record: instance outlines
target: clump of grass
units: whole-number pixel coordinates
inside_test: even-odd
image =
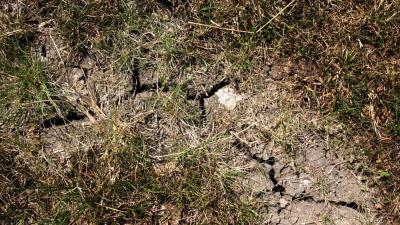
[[[9,54],[5,53],[2,54],[0,60],[0,69],[2,72],[2,79],[0,95],[1,99],[1,111],[2,121],[14,127],[19,127],[17,126],[28,121],[34,121],[40,119],[49,114],[54,113],[54,102],[52,102],[51,96],[53,92],[53,89],[46,76],[43,64],[31,58],[16,44],[16,48],[12,49],[14,55],[10,56]],[[10,45],[14,45],[14,43],[10,43]]]

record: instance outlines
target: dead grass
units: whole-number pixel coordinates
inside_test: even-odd
[[[322,113],[340,117],[353,131],[352,138],[365,151],[356,153],[367,157],[372,166],[370,176],[381,190],[386,215],[396,223],[399,219],[399,162],[398,158],[400,125],[399,76],[400,5],[396,0],[373,1],[312,1],[298,0],[282,11],[290,1],[145,1],[138,2],[122,1],[23,1],[2,3],[0,13],[0,88],[1,174],[1,220],[17,222],[66,224],[73,223],[154,223],[184,219],[183,223],[251,223],[255,217],[252,204],[248,203],[242,192],[232,189],[233,181],[238,173],[225,165],[225,143],[211,138],[220,134],[206,134],[210,139],[200,141],[191,139],[180,132],[181,126],[199,126],[201,121],[197,106],[186,100],[186,93],[203,91],[211,84],[224,78],[244,82],[254,82],[249,74],[264,73],[263,66],[286,58],[297,67],[313,68],[304,74],[295,70],[284,76],[282,82],[290,82],[297,97],[306,106],[319,109]],[[41,122],[54,117],[65,117],[72,111],[93,119],[77,138],[78,146],[66,162],[58,158],[48,159],[43,151]],[[158,83],[154,94],[142,107],[143,111],[127,106],[120,106],[127,96],[118,93],[135,75],[138,67],[148,83]],[[75,67],[89,74],[83,89],[65,81],[64,72]],[[169,146],[167,151],[174,156],[159,163],[153,155],[161,146]],[[92,57],[97,69],[91,73],[82,67],[82,59]],[[44,50],[52,61],[42,61],[40,50],[43,39],[50,43]],[[276,133],[275,138],[290,144],[291,140],[282,121],[283,137]],[[57,168],[58,160],[71,166],[65,169]],[[262,29],[256,32],[281,11],[283,12]],[[99,99],[99,92],[108,93],[106,99]],[[197,26],[189,21],[213,26]],[[248,33],[230,31],[225,29],[248,31]]]

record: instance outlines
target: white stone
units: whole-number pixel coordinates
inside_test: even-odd
[[[233,110],[236,106],[237,102],[243,99],[243,96],[241,95],[235,94],[235,90],[229,87],[225,87],[220,89],[215,93],[218,98],[219,103],[223,105],[229,110]]]

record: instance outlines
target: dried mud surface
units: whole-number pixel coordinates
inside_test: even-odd
[[[259,211],[264,219],[263,224],[287,225],[292,224],[379,224],[373,213],[373,192],[354,170],[355,164],[347,154],[343,138],[332,144],[330,140],[343,135],[344,128],[332,120],[329,131],[320,132],[327,120],[316,112],[291,102],[289,94],[281,83],[285,76],[299,75],[304,76],[312,72],[312,68],[285,60],[274,62],[262,69],[263,72],[246,81],[229,77],[217,79],[210,85],[195,86],[196,80],[184,83],[183,104],[193,108],[193,113],[198,120],[192,123],[185,119],[175,120],[167,113],[157,108],[152,100],[160,94],[168,96],[173,93],[172,86],[179,84],[179,78],[170,80],[162,88],[155,73],[149,72],[148,68],[140,68],[136,64],[132,74],[123,76],[105,72],[92,55],[86,55],[77,60],[77,65],[70,66],[68,71],[61,71],[63,78],[58,80],[60,86],[70,97],[69,102],[77,107],[78,111],[71,111],[66,118],[53,118],[41,122],[44,154],[56,167],[62,165],[68,170],[71,152],[84,151],[87,147],[95,144],[96,140],[85,140],[86,127],[106,116],[114,104],[124,113],[120,116],[127,122],[135,122],[136,129],[145,131],[153,137],[152,155],[157,156],[173,153],[179,139],[189,140],[190,145],[196,145],[208,134],[224,134],[229,140],[230,165],[246,168],[246,176],[240,180],[240,185],[244,186],[255,199],[265,202],[265,210]],[[234,106],[228,108],[221,104],[216,93],[223,88],[228,88],[241,96]],[[44,61],[58,57],[50,44]]]

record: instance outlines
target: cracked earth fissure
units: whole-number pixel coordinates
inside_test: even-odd
[[[345,207],[356,210],[359,212],[365,212],[365,209],[360,205],[355,202],[351,201],[349,202],[341,200],[339,201],[330,200],[318,199],[314,199],[314,197],[312,196],[303,196],[299,197],[294,197],[292,198],[292,202],[299,201],[303,201],[315,203],[324,203],[324,204],[328,203],[336,206],[340,206]]]

